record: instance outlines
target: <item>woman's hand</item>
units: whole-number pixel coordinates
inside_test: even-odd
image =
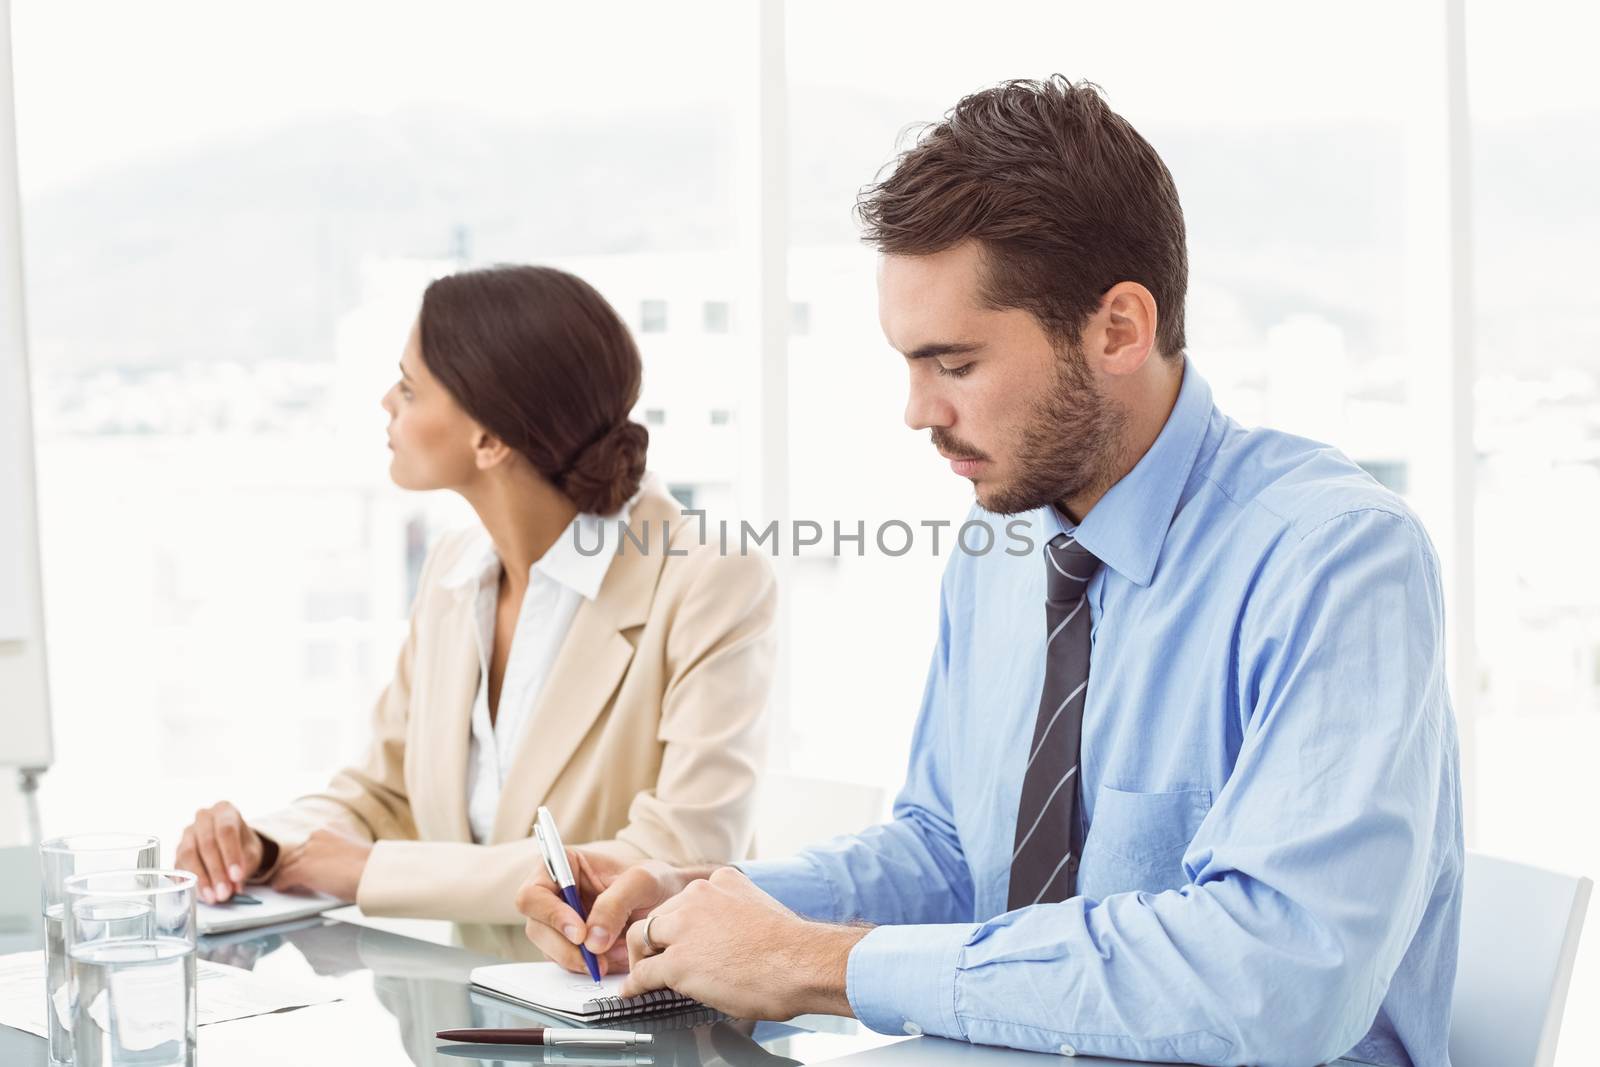
[[[576,974],[586,971],[578,946],[585,945],[596,957],[603,975],[628,969],[628,945],[624,935],[629,926],[702,873],[674,868],[658,860],[631,865],[606,855],[569,848],[566,853],[581,898],[590,914],[586,924],[566,902],[562,894],[543,869],[521,886],[516,898],[516,907],[527,919],[525,934],[548,958]]]
[[[321,829],[312,833],[303,844],[286,850],[279,863],[271,883],[273,888],[282,891],[303,891],[324,893],[347,903],[356,901],[358,886],[373,847],[372,843],[351,839],[331,830]]]
[[[197,892],[201,900],[208,904],[225,902],[242,889],[248,879],[256,874],[261,865],[264,851],[263,839],[247,825],[234,805],[225,801],[196,811],[194,822],[184,830],[175,854],[175,866],[197,875]]]

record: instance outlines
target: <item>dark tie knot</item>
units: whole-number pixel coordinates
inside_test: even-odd
[[[1045,547],[1047,575],[1047,596],[1049,601],[1060,604],[1072,603],[1084,597],[1090,580],[1100,565],[1100,561],[1072,535],[1062,533],[1053,538]]]

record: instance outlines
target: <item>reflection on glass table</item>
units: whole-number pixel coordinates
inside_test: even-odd
[[[471,990],[467,976],[473,967],[499,961],[460,949],[412,939],[385,931],[319,917],[289,924],[199,939],[198,957],[340,997],[337,1002],[198,1028],[199,1061],[211,1067],[250,1067],[291,1063],[453,1067],[493,1063],[652,1064],[658,1067],[777,1067],[825,1060],[897,1040],[867,1031],[852,1020],[808,1016],[785,1024],[737,1022],[705,1014],[637,1021],[630,1026],[656,1035],[651,1050],[637,1054],[521,1046],[457,1045],[435,1040],[438,1029],[474,1027],[569,1026],[567,1022]],[[10,1067],[46,1067],[47,1042],[0,1026],[0,1062]],[[0,952],[35,950],[43,945],[43,931],[24,916],[0,915]],[[27,849],[0,850],[0,885],[37,879],[28,866],[37,861]]]

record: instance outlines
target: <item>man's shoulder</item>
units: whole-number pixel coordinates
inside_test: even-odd
[[[1242,524],[1257,527],[1275,544],[1291,547],[1343,516],[1365,516],[1377,522],[1421,532],[1421,523],[1405,500],[1362,465],[1332,445],[1269,428],[1244,428],[1231,424],[1205,466],[1196,472],[1197,493],[1215,497]]]

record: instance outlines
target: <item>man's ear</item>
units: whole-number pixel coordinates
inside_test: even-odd
[[[475,432],[473,444],[476,465],[479,470],[488,470],[506,461],[512,451],[502,440],[486,430],[479,428]]]
[[[1112,286],[1102,297],[1099,308],[1085,333],[1085,345],[1089,358],[1107,374],[1120,376],[1137,372],[1155,351],[1158,310],[1154,297],[1146,287],[1137,282],[1125,281]]]

